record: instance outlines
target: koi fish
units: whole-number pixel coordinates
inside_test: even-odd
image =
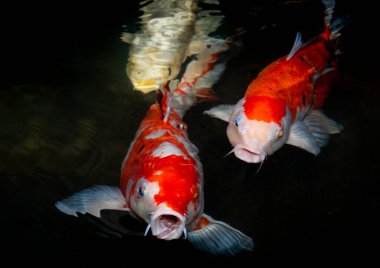
[[[147,4],[145,0],[140,5],[144,5],[140,10],[144,13],[141,17],[141,27],[139,32],[131,34],[127,32],[122,35],[121,39],[130,45],[129,57],[126,69],[127,75],[136,90],[143,92],[145,94],[159,89],[161,85],[177,77],[181,69],[181,65],[187,58],[199,53],[206,46],[220,39],[209,36],[210,33],[215,31],[220,25],[224,16],[220,14],[220,10],[203,10],[198,6],[198,2],[217,5],[220,3],[216,0],[185,0],[181,1],[165,0],[154,0]]]
[[[198,91],[195,86],[197,82],[184,79],[193,83],[191,88],[180,87],[177,81],[170,81],[168,90],[162,87],[158,94],[159,100],[150,107],[138,130],[122,164],[120,187],[100,185],[85,189],[56,203],[56,207],[65,214],[76,216],[88,213],[100,218],[102,209],[122,210],[147,224],[145,235],[151,230],[152,235],[165,240],[178,239],[182,237],[187,238],[195,248],[214,254],[234,255],[243,250],[252,250],[254,246],[252,239],[238,230],[223,222],[216,220],[204,213],[203,171],[196,146],[189,140],[186,125],[182,120],[184,114],[191,106]],[[214,79],[214,69],[207,69],[208,78]],[[198,62],[191,66],[205,66]],[[187,75],[189,79],[195,76]]]
[[[267,156],[272,154],[285,144],[290,144],[303,149],[315,155],[319,154],[320,148],[328,143],[329,135],[338,133],[342,130],[342,126],[329,118],[320,110],[322,106],[336,74],[337,62],[337,51],[334,47],[334,43],[339,35],[340,25],[331,22],[335,1],[329,0],[323,0],[325,7],[325,31],[306,43],[302,44],[300,32],[298,33],[292,49],[289,54],[275,61],[262,70],[257,77],[250,83],[243,98],[235,105],[221,105],[204,112],[209,115],[228,122],[227,135],[236,157],[248,163],[256,163],[263,162]]]

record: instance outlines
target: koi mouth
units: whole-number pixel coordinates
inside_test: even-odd
[[[158,221],[160,226],[164,231],[157,235],[158,238],[160,239],[164,239],[177,229],[180,223],[180,220],[176,217],[172,215],[162,215],[159,217],[159,221]]]
[[[161,215],[159,218],[159,222],[163,227],[170,228],[177,225],[180,221],[176,216],[170,215]]]
[[[151,226],[152,232],[153,235],[160,239],[168,240],[175,239],[179,238],[184,231],[186,237],[185,224],[185,217],[174,211],[167,212],[157,212],[152,215],[150,226]]]
[[[252,151],[242,147],[235,147],[234,152],[236,157],[246,162],[251,163],[259,163],[263,161],[265,157],[265,155]]]

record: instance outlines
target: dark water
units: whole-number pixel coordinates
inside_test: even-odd
[[[201,114],[218,103],[206,102],[198,104],[184,117],[189,126],[189,136],[199,149],[205,175],[205,212],[236,227],[254,238],[257,248],[252,252],[244,252],[234,257],[212,256],[196,250],[184,240],[166,242],[149,237],[124,236],[120,238],[103,236],[107,231],[91,218],[66,216],[55,209],[54,202],[68,195],[95,184],[118,185],[121,162],[140,122],[154,98],[133,91],[124,69],[128,55],[128,46],[119,40],[124,24],[136,30],[135,18],[139,15],[137,1],[125,1],[124,5],[107,3],[78,6],[73,4],[15,5],[6,9],[8,17],[2,17],[2,67],[0,101],[0,212],[0,234],[4,256],[15,264],[44,264],[87,267],[105,265],[117,267],[131,267],[130,260],[143,264],[150,261],[166,265],[180,265],[184,262],[206,260],[216,264],[248,262],[252,264],[277,262],[308,265],[319,261],[325,263],[331,258],[339,262],[372,260],[378,254],[380,193],[378,154],[380,85],[375,25],[376,17],[363,2],[352,5],[337,0],[337,11],[350,15],[351,23],[343,30],[341,65],[340,75],[324,107],[325,113],[344,125],[344,132],[334,136],[318,157],[288,145],[269,157],[256,175],[259,165],[245,163],[232,156],[223,157],[230,149],[225,133],[226,124]],[[240,41],[243,46],[229,61],[225,72],[213,90],[227,103],[234,103],[241,98],[248,84],[266,64],[289,51],[296,31],[301,30],[305,39],[319,33],[323,11],[317,1],[221,1],[226,22],[221,31],[222,35],[242,25],[248,30]],[[170,256],[182,259],[176,262]]]

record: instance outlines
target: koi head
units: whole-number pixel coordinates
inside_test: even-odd
[[[253,96],[245,98],[237,104],[230,117],[227,133],[230,142],[234,147],[234,152],[237,158],[249,163],[258,163],[264,161],[267,155],[270,155],[282,146],[285,142],[289,131],[290,121],[290,111],[287,110],[285,102],[267,97]]]
[[[182,156],[174,155],[165,156],[161,157],[157,155],[158,160],[150,167],[145,167],[148,169],[153,168],[135,183],[130,182],[131,186],[128,185],[127,192],[127,198],[129,198],[131,211],[148,223],[146,235],[150,228],[153,235],[160,239],[170,240],[179,238],[183,233],[186,238],[187,233],[186,226],[198,218],[203,208],[203,197],[201,185],[199,178],[200,175],[197,169],[190,161],[186,161]],[[168,146],[165,150],[170,150],[170,144],[164,144],[164,146]]]
[[[206,112],[208,114],[228,122],[227,133],[228,138],[233,147],[233,151],[236,157],[248,163],[259,163],[265,160],[266,156],[272,154],[284,144],[289,134],[289,130],[291,118],[289,109],[286,106],[285,102],[273,98],[261,96],[248,96],[239,101],[235,106],[218,106]]]

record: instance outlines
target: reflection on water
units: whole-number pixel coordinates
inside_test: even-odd
[[[74,218],[58,212],[52,205],[63,197],[95,184],[118,185],[121,162],[140,122],[154,98],[134,92],[124,72],[128,47],[119,40],[121,29],[120,25],[124,23],[123,12],[98,7],[97,15],[113,11],[119,16],[109,25],[102,25],[94,14],[86,17],[102,29],[81,37],[80,32],[90,24],[78,18],[68,26],[66,43],[53,42],[50,52],[37,49],[50,39],[48,30],[40,29],[33,33],[40,37],[31,48],[15,46],[8,60],[12,75],[4,76],[0,96],[0,185],[2,218],[0,236],[6,245],[6,254],[18,253],[40,263],[48,262],[50,258],[58,259],[66,266],[106,263],[118,267],[128,267],[128,256],[136,257],[177,255],[186,259],[199,257],[234,262],[245,260],[252,262],[269,261],[281,256],[296,262],[301,255],[317,258],[359,256],[371,257],[376,249],[368,244],[378,238],[378,210],[380,205],[377,134],[374,128],[379,124],[380,112],[378,104],[380,82],[374,74],[371,57],[358,56],[356,51],[364,46],[357,39],[364,28],[353,23],[345,32],[345,53],[342,57],[342,75],[332,91],[325,106],[326,113],[344,125],[344,132],[334,136],[318,157],[288,145],[267,160],[256,175],[258,165],[244,163],[232,156],[223,157],[230,149],[225,133],[225,124],[202,115],[203,111],[215,105],[211,102],[200,103],[186,115],[190,138],[198,146],[205,173],[205,212],[225,221],[255,238],[257,246],[253,253],[245,253],[233,258],[210,256],[196,250],[184,240],[172,241],[159,241],[150,237],[123,236],[119,238],[103,228],[103,223],[87,217]],[[225,103],[234,103],[241,97],[251,79],[268,63],[284,53],[291,47],[294,34],[288,34],[284,25],[259,28],[255,24],[241,41],[246,45],[237,56],[229,61],[225,72],[215,90]],[[227,22],[234,24],[233,12],[225,10]],[[256,23],[274,20],[279,16],[273,14],[261,21],[255,17]],[[252,4],[247,16],[254,10],[262,10]],[[15,66],[30,66],[33,61],[33,68],[15,68]],[[243,15],[236,23],[246,22]],[[126,218],[121,218],[121,223],[130,221]],[[298,24],[292,20],[290,28]],[[133,230],[141,227],[128,225]],[[62,22],[57,27],[65,28]],[[134,11],[138,8],[131,3]]]

